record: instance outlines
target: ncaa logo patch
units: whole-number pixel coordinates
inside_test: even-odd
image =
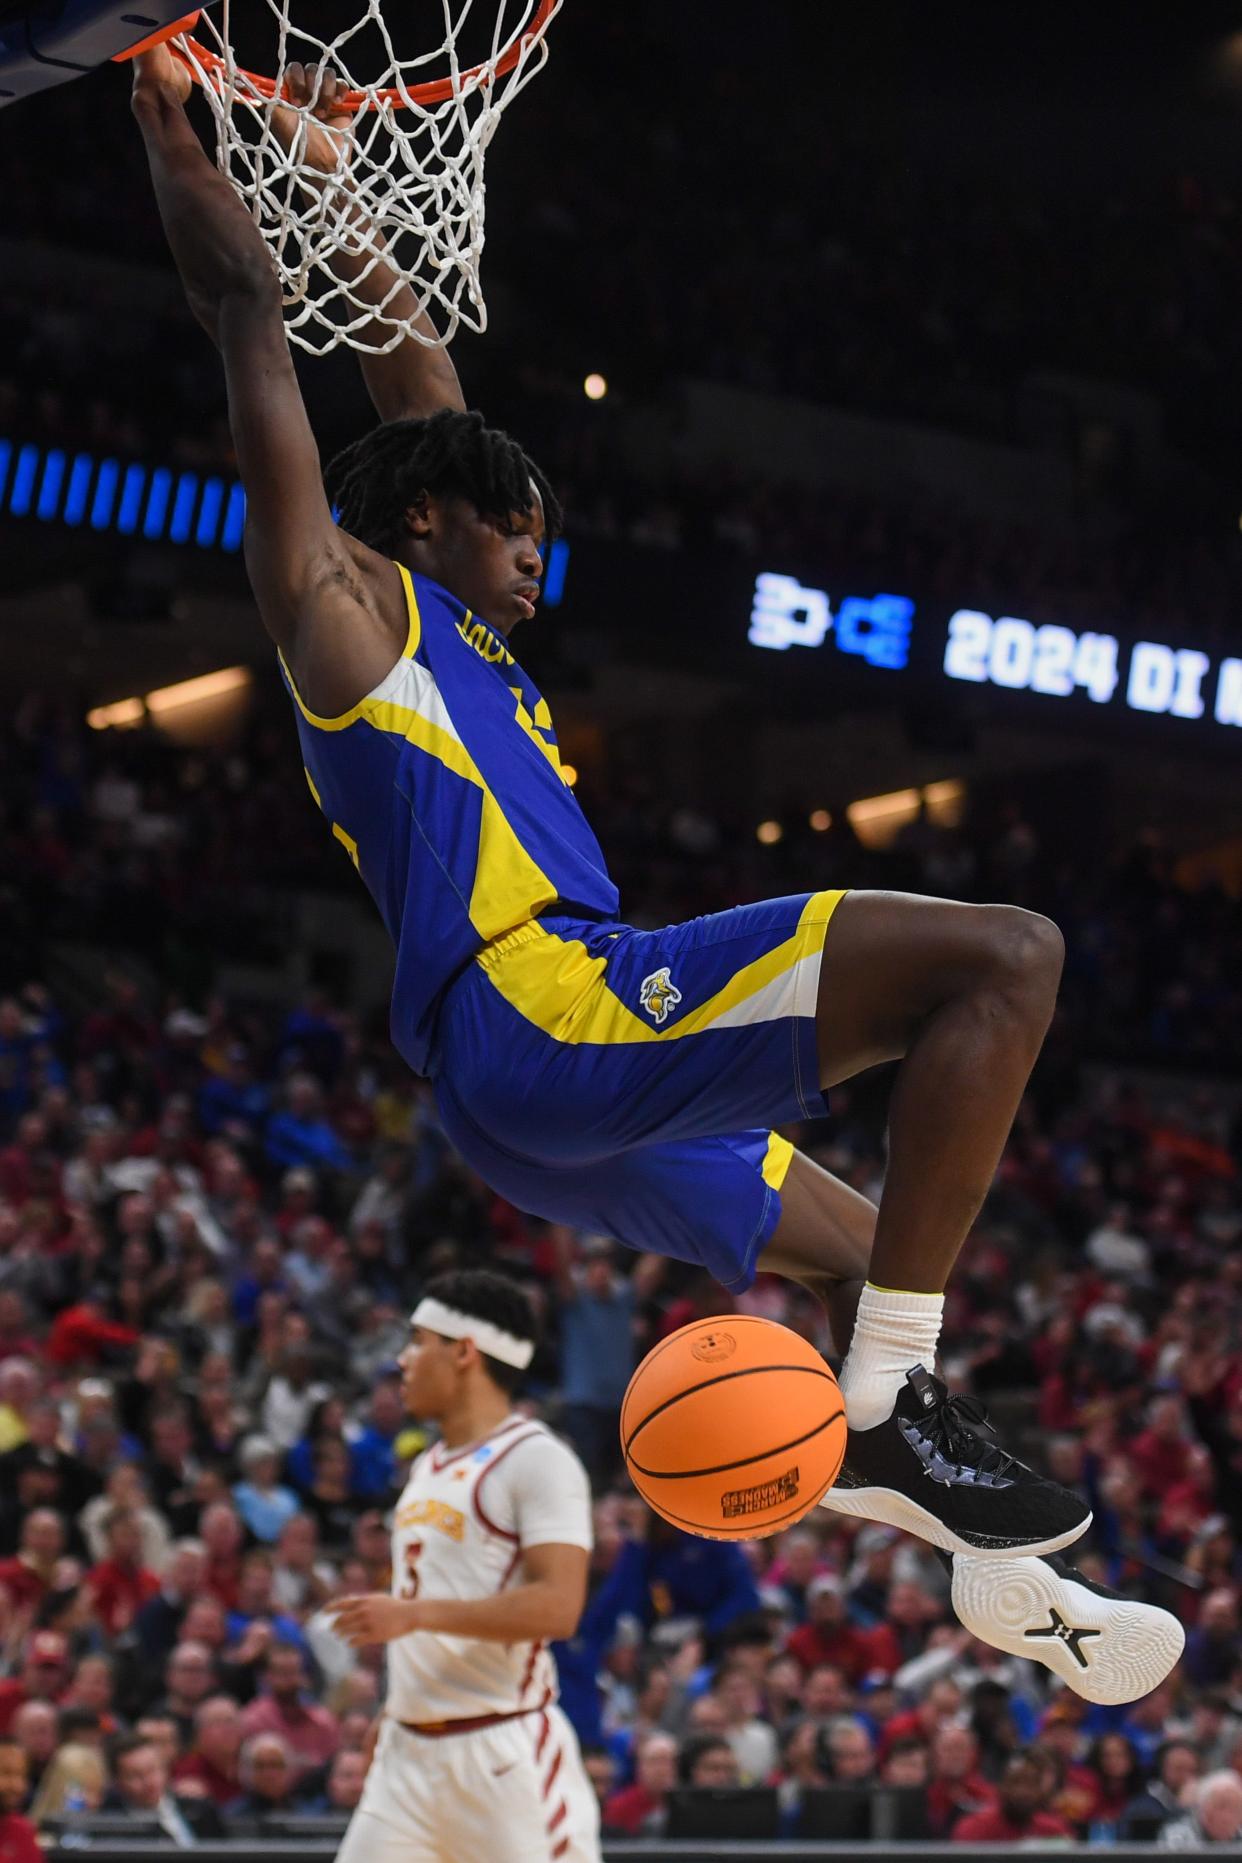
[[[671,982],[669,967],[664,966],[643,979],[640,989],[640,1005],[659,1026],[667,1020],[669,1013],[682,1001],[682,994]]]

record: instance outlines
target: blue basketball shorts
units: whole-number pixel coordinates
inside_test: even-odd
[[[501,1195],[529,1214],[611,1236],[622,1244],[700,1265],[734,1292],[752,1284],[757,1259],[779,1222],[781,1188],[793,1150],[771,1127],[822,1115],[815,1022],[822,946],[842,892],[830,891],[752,904],[653,932],[545,913],[487,947],[446,992],[430,1069],[446,1133],[475,1170]]]

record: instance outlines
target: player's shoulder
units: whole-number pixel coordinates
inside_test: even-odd
[[[539,1418],[521,1419],[509,1435],[497,1437],[495,1444],[495,1459],[498,1476],[502,1468],[507,1468],[510,1479],[525,1480],[553,1470],[566,1474],[576,1470],[586,1479],[584,1468],[572,1447]]]

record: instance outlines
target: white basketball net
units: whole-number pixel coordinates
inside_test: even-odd
[[[174,42],[203,88],[217,125],[217,161],[250,209],[271,253],[282,284],[289,338],[314,355],[344,345],[382,355],[410,336],[430,347],[449,344],[461,324],[479,333],[487,327],[479,273],[484,241],[484,159],[505,108],[547,59],[546,27],[562,0],[483,0],[498,9],[489,49],[469,66],[459,59],[459,41],[473,0],[441,0],[444,39],[432,49],[404,55],[396,49],[379,0],[367,0],[363,15],[331,39],[322,39],[290,20],[291,0],[265,0],[277,28],[272,70],[283,73],[291,62],[330,66],[355,96],[348,126],[329,135],[336,164],[331,173],[307,160],[308,134],[324,133],[303,107],[289,148],[274,125],[280,97],[236,63],[230,26],[231,0],[224,0],[218,22],[203,11],[196,26],[199,40],[183,35]],[[374,292],[383,263],[394,274],[377,307],[362,291],[368,279]],[[350,70],[349,56],[377,64],[382,46],[383,68],[361,76]],[[444,79],[445,98],[419,100],[418,87]],[[395,295],[407,283],[419,306],[404,316]],[[406,13],[429,11],[388,3],[407,32]],[[413,326],[428,311],[435,334]]]

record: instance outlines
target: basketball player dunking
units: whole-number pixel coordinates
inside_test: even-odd
[[[412,1317],[410,1343],[401,1356],[404,1400],[412,1415],[440,1425],[440,1440],[415,1461],[394,1514],[392,1594],[344,1599],[332,1608],[338,1634],[355,1644],[388,1644],[388,1689],[382,1724],[362,1797],[337,1860],[348,1863],[599,1863],[598,1806],[572,1727],[556,1703],[556,1672],[546,1643],[575,1633],[585,1599],[592,1534],[589,1483],[577,1456],[540,1423],[513,1411],[512,1396],[534,1351],[535,1325],[528,1299],[513,1283],[482,1270],[446,1274],[428,1285]]]
[[[990,1184],[1055,1003],[1063,943],[1052,923],[1022,910],[882,893],[818,893],[751,905],[651,933],[626,926],[598,844],[562,776],[551,715],[507,644],[515,626],[535,613],[543,548],[562,516],[547,480],[513,440],[467,412],[451,360],[413,340],[360,362],[381,423],[322,472],[284,334],[278,286],[253,219],[205,154],[184,113],[189,74],[163,47],[136,60],[134,103],[166,232],[194,313],[223,354],[232,433],[247,497],[246,562],[262,618],[280,653],[312,794],[373,896],[397,949],[391,1036],[413,1070],[431,1078],[447,1134],[484,1178],[519,1208],[704,1266],[729,1289],[745,1290],[759,1271],[790,1275],[824,1298],[843,1359],[841,1381],[850,1433],[844,1469],[825,1506],[918,1533],[953,1561],[957,1608],[977,1635],[1046,1660],[1079,1686],[1104,1687],[1111,1603],[1048,1558],[1080,1537],[1092,1518],[1084,1500],[1008,1455],[977,1408],[933,1376],[945,1284]],[[893,1059],[888,1175],[878,1209],[795,1151],[771,1127],[824,1113],[824,1089]],[[323,121],[321,167],[333,167],[335,78],[293,68],[286,79]],[[1021,1643],[1059,1621],[1079,1628],[1089,1607],[1097,1635],[1088,1679],[1059,1635]],[[397,280],[376,264],[355,286],[378,305]],[[1111,1686],[1143,1692],[1125,1664]],[[408,289],[391,309],[418,318]]]

